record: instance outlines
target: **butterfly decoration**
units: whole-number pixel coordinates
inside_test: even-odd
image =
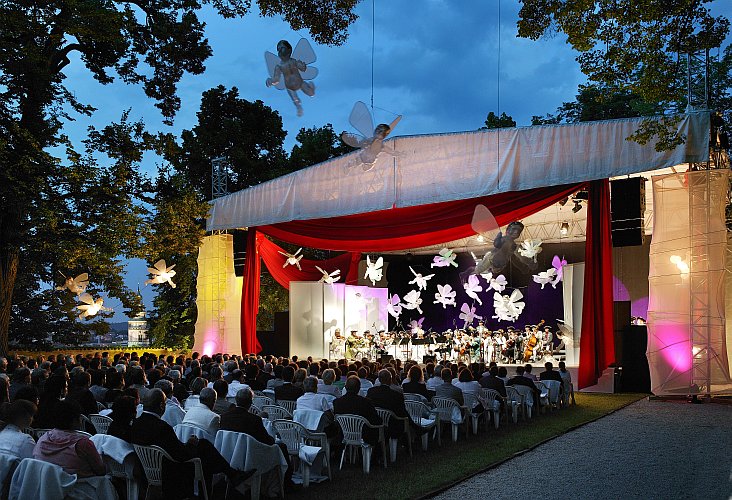
[[[476,309],[474,306],[470,306],[466,303],[463,303],[461,307],[461,312],[458,317],[465,322],[464,328],[466,328],[473,323],[474,320],[481,320],[484,318],[476,314]]]
[[[434,277],[434,274],[432,274],[425,276],[419,273],[415,272],[413,268],[410,265],[409,268],[415,278],[407,284],[416,284],[419,290],[426,290],[427,286],[427,281]]]
[[[435,295],[435,299],[434,304],[441,304],[445,310],[448,305],[455,307],[456,303],[455,299],[456,297],[456,293],[449,284],[441,285],[438,284],[437,287],[438,291]]]
[[[403,307],[408,310],[412,310],[416,309],[421,315],[423,312],[420,306],[422,302],[420,294],[417,290],[410,290],[403,298]]]
[[[423,317],[418,320],[411,320],[408,326],[411,331],[415,333],[422,329],[422,324],[425,318]]]
[[[81,313],[78,317],[80,320],[85,318],[94,316],[101,311],[111,311],[112,309],[103,306],[103,298],[94,299],[89,293],[84,293],[79,296],[79,299],[82,304],[77,305],[76,308]]]
[[[310,65],[316,61],[316,56],[309,42],[302,37],[293,51],[290,43],[285,40],[280,40],[277,45],[278,56],[270,52],[265,52],[265,60],[269,75],[266,81],[267,88],[273,86],[279,90],[286,89],[296,108],[298,116],[303,116],[303,111],[297,91],[300,90],[307,95],[312,97],[316,91],[313,83],[306,80],[313,80],[318,74],[318,70]]]
[[[533,281],[541,285],[541,289],[545,289],[544,288],[546,284],[552,284],[553,288],[555,285],[554,280],[556,276],[556,269],[551,268],[546,271],[533,275]]]
[[[478,302],[480,306],[482,305],[482,301],[477,294],[483,290],[479,283],[479,280],[477,276],[471,274],[468,277],[467,282],[463,284],[464,289],[467,295]]]
[[[399,295],[395,294],[387,299],[387,312],[393,317],[398,320],[398,319],[402,312],[402,306]]]
[[[520,301],[523,297],[523,295],[518,289],[514,289],[510,295],[502,295],[496,291],[494,294],[494,305],[495,315],[492,317],[504,321],[515,321],[523,311],[526,303]]]
[[[153,284],[161,284],[168,283],[172,288],[176,288],[175,282],[174,284],[171,278],[177,274],[173,269],[176,265],[167,266],[165,259],[161,259],[152,266],[148,268],[148,272],[152,275],[152,278],[145,281],[144,285]]]
[[[340,275],[340,269],[337,269],[331,273],[329,273],[318,266],[315,266],[318,271],[321,272],[322,276],[319,281],[328,284],[332,284],[340,280],[341,276]]]
[[[522,242],[517,251],[521,256],[531,259],[535,262],[537,261],[537,256],[542,250],[541,245],[543,240],[537,239],[527,239]]]
[[[376,261],[372,263],[369,256],[367,254],[367,267],[364,278],[371,280],[373,286],[374,285],[383,278],[383,257],[379,257]]]
[[[394,155],[394,153],[383,148],[383,142],[386,138],[394,129],[401,119],[401,115],[397,116],[390,124],[381,123],[374,128],[372,115],[365,103],[358,101],[353,106],[349,119],[350,124],[359,132],[357,134],[346,132],[341,132],[341,138],[343,142],[352,147],[360,149],[358,157],[363,169],[367,171],[372,169],[379,155],[383,151]]]
[[[458,266],[457,262],[455,262],[457,256],[454,251],[447,248],[443,248],[439,253],[439,255],[435,256],[431,265],[432,268],[437,267],[446,267],[451,265],[457,268]]]
[[[562,258],[560,260],[559,256],[555,255],[552,261],[553,268],[556,272],[556,277],[551,286],[556,287],[557,282],[563,281],[563,270],[567,265],[567,261]]]
[[[56,289],[60,291],[64,290],[68,290],[78,296],[85,292],[89,282],[87,273],[83,273],[74,278],[66,277],[64,284],[61,286],[57,286]]]
[[[302,270],[300,263],[300,260],[304,257],[300,253],[302,250],[302,248],[298,248],[298,250],[293,254],[287,252],[279,251],[277,252],[284,256],[285,256],[285,261],[282,267],[284,268],[288,266],[288,265],[292,265],[296,266],[301,272]]]

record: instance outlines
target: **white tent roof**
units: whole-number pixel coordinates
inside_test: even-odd
[[[208,231],[265,225],[288,221],[333,217],[470,198],[547,186],[566,184],[638,173],[686,163],[707,161],[709,157],[709,112],[697,112],[682,116],[677,129],[687,140],[672,151],[656,152],[653,143],[642,146],[626,138],[638,129],[643,120],[639,118],[557,125],[524,127],[448,134],[397,137],[386,141],[384,147],[395,154],[381,153],[371,171],[363,171],[355,152],[214,200],[207,224]]]

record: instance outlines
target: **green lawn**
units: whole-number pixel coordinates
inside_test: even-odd
[[[578,426],[608,414],[646,396],[642,394],[590,394],[576,393],[577,405],[557,411],[536,416],[529,422],[521,421],[517,424],[502,422],[498,431],[491,427],[488,431],[481,425],[477,436],[471,435],[466,440],[464,432],[460,433],[457,443],[452,443],[448,427],[443,428],[441,448],[432,440],[427,452],[422,452],[419,440],[413,443],[414,457],[409,457],[406,448],[400,447],[395,464],[389,463],[388,468],[372,467],[370,476],[363,474],[360,463],[355,465],[346,463],[341,471],[337,470],[338,462],[333,461],[334,479],[287,495],[287,498],[333,498],[347,494],[356,498],[388,498],[393,499],[418,498],[462,480],[503,461],[544,441],[569,431]]]

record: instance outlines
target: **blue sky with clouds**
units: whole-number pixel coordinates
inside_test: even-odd
[[[207,9],[202,15],[213,56],[207,60],[205,74],[184,77],[179,86],[182,105],[172,127],[165,126],[153,102],[145,97],[141,88],[118,83],[101,87],[77,60],[66,69],[68,87],[82,100],[99,109],[93,116],[68,124],[65,131],[76,141],[83,139],[88,124],[101,126],[119,118],[124,110],[130,108],[132,119],[143,118],[149,129],[179,132],[194,126],[202,92],[220,84],[238,87],[242,98],[263,101],[281,114],[287,132],[286,149],[291,149],[300,128],[333,124],[336,131],[350,129],[347,119],[354,102],[360,99],[369,104],[371,93],[372,20],[374,28],[374,100],[376,120],[390,122],[395,113],[404,115],[394,135],[425,134],[478,129],[489,111],[507,112],[521,125],[529,125],[531,116],[552,112],[565,101],[573,100],[578,85],[585,80],[563,35],[533,41],[516,38],[519,0],[424,0],[376,0],[373,17],[371,0],[364,0],[357,7],[358,20],[350,27],[348,41],[341,47],[313,45],[319,60],[314,64],[321,72],[315,80],[316,94],[312,99],[303,96],[304,116],[298,118],[287,93],[264,86],[267,73],[263,55],[265,50],[276,52],[277,40],[285,38],[294,45],[304,32],[296,33],[279,18],[260,18],[256,10],[243,19],[223,20]],[[128,263],[127,282],[133,287],[147,279],[144,261],[134,260]],[[107,305],[115,308],[115,321],[124,320],[121,304],[110,298]],[[141,287],[148,308],[154,293],[151,287]],[[146,165],[153,173],[156,158],[146,158]]]

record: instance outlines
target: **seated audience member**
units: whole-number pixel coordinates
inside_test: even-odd
[[[332,402],[335,415],[344,414],[358,415],[366,418],[371,425],[380,425],[383,423],[375,408],[374,404],[365,397],[358,395],[361,388],[361,379],[356,375],[349,377],[346,381],[345,388],[346,394]],[[363,431],[363,438],[366,443],[373,445],[377,445],[379,434],[378,430],[364,426]]]
[[[166,397],[166,409],[161,418],[166,422],[173,427],[182,422],[186,413],[180,406],[175,398],[173,398],[173,383],[167,380],[159,380],[154,387],[162,390]]]
[[[564,361],[560,361],[558,364],[559,370],[559,374],[563,382],[563,388],[567,388],[571,397],[572,404],[576,404],[574,393],[572,385],[572,380],[571,373],[566,369],[566,365]]]
[[[461,406],[464,404],[463,393],[461,389],[452,384],[453,376],[450,368],[445,368],[441,370],[441,375],[443,382],[441,385],[436,386],[435,393],[435,397],[447,398],[456,400]]]
[[[220,379],[215,382],[213,388],[216,391],[217,397],[215,404],[212,410],[216,413],[220,415],[234,405],[227,400],[227,395],[229,391],[229,385],[224,379]]]
[[[124,388],[124,378],[122,374],[115,370],[110,370],[106,376],[106,387],[107,391],[105,393],[103,403],[109,405],[113,404],[116,399],[122,395]]]
[[[283,370],[283,384],[274,389],[276,400],[284,400],[295,401],[304,394],[304,390],[300,387],[293,385],[293,382],[295,371],[293,367],[288,365]]]
[[[453,382],[454,385],[463,392],[464,401],[467,394],[472,394],[476,398],[474,407],[471,409],[475,414],[484,411],[484,408],[477,398],[481,396],[481,387],[479,383],[473,379],[473,374],[471,370],[467,368],[463,368],[458,375],[458,380]]]
[[[492,365],[489,370],[488,375],[482,377],[479,381],[480,386],[483,388],[495,390],[503,397],[506,398],[506,393],[505,384],[503,380],[498,377],[499,369],[496,365]]]
[[[0,377],[0,404],[5,403],[10,401],[9,392],[8,390],[9,384],[6,377]]]
[[[106,382],[106,370],[91,370],[91,385],[89,389],[92,394],[97,402],[104,403],[107,390],[104,386]]]
[[[504,366],[501,367],[499,367],[498,372],[498,378],[502,380],[504,382],[504,386],[509,380],[507,368]]]
[[[53,427],[54,417],[58,403],[66,396],[67,388],[67,379],[62,375],[52,375],[47,381],[45,385],[45,390],[39,399],[38,411],[35,416],[33,422],[33,427],[37,429],[49,429]]]
[[[524,367],[518,366],[516,369],[516,376],[510,379],[506,384],[507,386],[520,385],[529,387],[532,390],[534,406],[538,408],[540,404],[540,392],[534,383],[531,379],[524,376]]]
[[[236,404],[222,413],[220,419],[220,430],[224,430],[245,433],[253,437],[258,441],[268,445],[274,444],[275,440],[266,430],[263,424],[262,417],[250,413],[250,410],[253,398],[253,393],[251,389],[247,387],[238,391],[236,395]]]
[[[231,381],[228,387],[227,397],[235,397],[239,390],[243,389],[250,388],[247,384],[243,383],[244,379],[244,372],[237,368],[235,368],[231,373]]]
[[[540,373],[539,380],[543,381],[544,380],[553,380],[557,381],[561,383],[562,382],[562,378],[559,372],[553,370],[553,364],[550,362],[545,362],[545,371]]]
[[[129,376],[130,382],[129,386],[137,389],[139,393],[141,399],[144,399],[149,390],[151,390],[146,387],[147,383],[147,379],[146,374],[142,367],[138,366],[130,367]]]
[[[333,407],[329,397],[318,393],[318,381],[316,377],[312,376],[308,376],[304,381],[304,394],[297,399],[296,405],[296,409],[300,410],[305,409],[323,411],[331,411]]]
[[[336,380],[336,375],[334,369],[325,369],[322,374],[322,382],[324,383],[318,385],[318,394],[331,395],[337,397],[342,396],[342,390],[335,385],[333,385]]]
[[[524,372],[523,376],[533,381],[537,381],[538,379],[536,376],[531,373],[532,371],[532,365],[528,363],[524,365]]]
[[[64,400],[58,402],[53,416],[54,422],[53,429],[43,435],[37,442],[33,452],[33,458],[52,463],[61,467],[69,474],[75,474],[79,477],[103,476],[106,472],[105,466],[95,446],[87,436],[76,432],[81,426],[81,409],[75,402]]]
[[[367,393],[367,399],[371,401],[375,407],[386,409],[391,411],[399,417],[408,417],[403,394],[392,389],[392,375],[388,369],[383,369],[378,372],[378,378],[380,385],[370,388]],[[390,438],[398,438],[405,433],[404,421],[398,420],[392,418],[389,422],[388,433]]]
[[[357,374],[361,382],[361,391],[367,391],[374,386],[373,382],[368,379],[369,371],[366,367],[362,366],[357,370]]]
[[[161,447],[177,462],[184,462],[198,456],[201,460],[206,484],[210,487],[213,475],[217,473],[224,473],[235,487],[252,475],[256,471],[241,472],[232,468],[208,440],[198,440],[194,435],[185,444],[180,442],[176,436],[173,428],[161,419],[166,407],[166,396],[160,389],[151,389],[145,399],[143,405],[144,410],[141,416],[135,420],[132,426],[132,443],[147,446],[153,445]],[[190,467],[183,464],[173,464],[168,467],[163,466],[163,493],[166,498],[192,497],[192,473]]]
[[[10,380],[9,392],[9,396],[11,401],[15,400],[15,395],[21,388],[26,387],[31,385],[31,370],[26,367],[21,367],[16,369],[15,369]]]
[[[442,365],[437,365],[434,369],[433,376],[426,381],[426,386],[428,391],[435,391],[437,386],[442,385],[444,381],[443,380],[441,375]]]
[[[38,394],[35,388],[31,384],[18,390],[15,396],[15,401],[24,400],[32,403],[37,406],[39,402]]]
[[[426,385],[423,380],[423,373],[421,369],[418,365],[413,365],[408,372],[408,378],[403,382],[402,387],[405,393],[420,394],[429,400],[430,396]]]
[[[108,415],[112,420],[107,432],[108,435],[111,435],[127,442],[131,442],[131,429],[137,413],[137,405],[135,399],[130,396],[121,396],[113,403],[112,412]]]
[[[36,443],[30,435],[24,433],[23,430],[31,425],[33,418],[37,410],[36,405],[25,400],[18,399],[12,403],[5,402],[0,405],[0,421],[5,423],[0,425],[0,454],[14,455],[22,459],[27,458],[33,458],[33,451]]]
[[[98,413],[98,407],[94,396],[89,389],[91,382],[91,375],[87,372],[78,372],[72,376],[72,384],[68,390],[67,399],[76,402],[85,416]]]
[[[284,383],[282,379],[282,375],[284,366],[280,364],[276,364],[273,369],[273,373],[274,377],[268,380],[267,385],[267,389],[274,389]]]
[[[212,411],[216,402],[217,396],[215,389],[210,388],[205,388],[200,391],[199,402],[187,411],[182,423],[194,425],[208,432],[213,439],[218,431],[220,423],[220,416]]]
[[[192,394],[186,399],[184,408],[187,412],[191,408],[199,403],[199,399],[200,393],[202,389],[206,388],[208,383],[206,379],[198,377],[193,379],[190,385],[191,387]]]

